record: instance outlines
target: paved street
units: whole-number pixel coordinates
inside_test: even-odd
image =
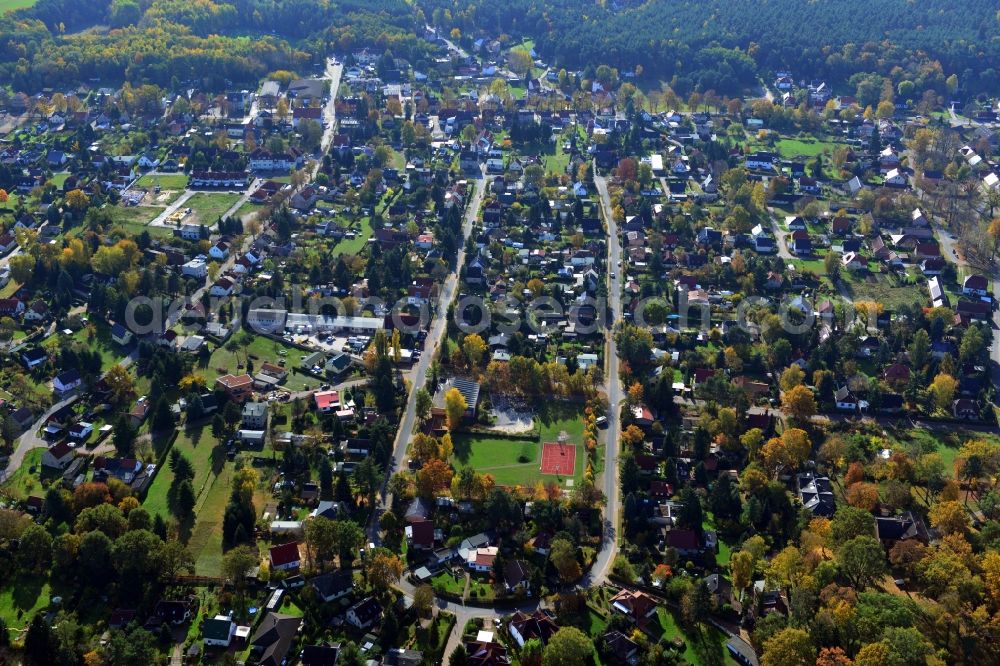
[[[408,443],[416,422],[416,395],[417,389],[424,386],[430,365],[444,337],[448,308],[458,288],[458,278],[466,259],[464,239],[470,235],[485,191],[485,177],[474,178],[474,190],[468,203],[463,224],[463,241],[459,247],[455,269],[449,275],[441,287],[437,304],[421,356],[411,372],[411,387],[404,412],[401,418],[395,441],[391,468],[386,471],[386,480],[396,471],[401,469],[405,466]],[[388,493],[387,482],[383,485],[380,506],[374,511],[368,527],[370,540],[379,544],[378,521],[385,508],[391,506],[393,497]]]
[[[607,225],[609,316],[605,345],[606,368],[605,375],[605,388],[608,398],[608,426],[605,431],[604,492],[606,496],[604,540],[594,564],[583,580],[583,586],[588,587],[598,585],[606,578],[618,549],[618,532],[621,523],[618,472],[618,458],[621,427],[619,409],[625,398],[619,376],[619,361],[613,338],[613,326],[622,321],[622,306],[621,302],[622,284],[621,263],[622,253],[619,233],[613,215],[606,177],[594,175],[595,186],[600,197],[603,214]]]

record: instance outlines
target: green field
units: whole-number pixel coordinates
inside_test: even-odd
[[[184,174],[168,174],[152,175],[148,174],[141,177],[136,183],[137,187],[142,188],[151,189],[158,185],[165,190],[184,190],[187,186],[188,180],[188,176]]]
[[[242,195],[228,192],[213,193],[197,192],[183,205],[192,209],[192,219],[185,219],[185,223],[213,225],[227,211],[239,201]]]
[[[925,298],[922,294],[918,285],[895,284],[895,279],[882,275],[855,276],[846,271],[841,271],[841,279],[854,300],[874,301],[883,304],[888,309],[898,309],[901,305],[912,304],[924,304]]]
[[[576,445],[577,449],[574,483],[582,478],[587,454],[582,445],[583,431],[582,406],[570,403],[553,403],[542,408],[536,415],[535,420],[539,435],[537,439],[529,437],[517,438],[495,437],[488,434],[453,433],[454,452],[453,463],[458,467],[470,467],[480,472],[491,474],[499,486],[533,485],[539,481],[557,481],[557,476],[543,475],[539,471],[541,443],[558,441],[560,433],[565,432],[568,436],[568,441]]]
[[[111,327],[105,322],[99,320],[94,323],[94,331],[92,336],[88,328],[83,328],[69,336],[57,333],[44,340],[40,345],[54,352],[69,340],[91,351],[95,351],[101,355],[102,363],[102,372],[106,372],[111,366],[119,361],[125,354],[122,347],[113,342],[111,335]]]
[[[4,12],[33,6],[36,0],[0,0],[0,12]]]
[[[38,448],[29,451],[25,456],[23,463],[13,475],[6,479],[2,486],[4,491],[16,499],[23,500],[32,495],[43,496],[44,490],[39,478],[40,461],[46,449]],[[34,474],[29,471],[32,467],[36,468]]]
[[[231,493],[232,476],[235,469],[233,463],[225,463],[218,475],[212,477],[211,484],[199,497],[195,511],[197,516],[195,525],[187,544],[188,548],[195,560],[195,568],[198,575],[218,576],[221,572],[223,554],[222,533],[222,521],[225,508]]]
[[[725,647],[727,639],[725,634],[714,627],[700,623],[695,632],[685,633],[679,624],[673,612],[661,606],[657,610],[658,627],[654,625],[651,630],[655,633],[659,630],[661,640],[669,642],[679,638],[684,641],[684,650],[682,655],[686,663],[697,665],[718,664],[737,664]]]
[[[361,227],[356,236],[352,239],[343,239],[333,248],[333,255],[345,254],[346,255],[354,255],[359,253],[363,250],[373,233],[370,217],[363,217],[361,220]]]
[[[10,630],[18,631],[26,627],[35,613],[48,607],[50,602],[51,590],[47,578],[36,576],[15,576],[11,582],[0,591],[0,615]]]
[[[263,209],[264,205],[249,202],[245,203],[236,211],[235,216],[241,219],[245,216],[249,215]]]
[[[209,428],[200,428],[180,431],[173,445],[179,451],[190,460],[195,471],[194,489],[200,503],[204,493],[210,488],[217,475],[221,472],[224,460],[224,450],[212,436]],[[167,500],[167,493],[174,476],[169,464],[165,464],[158,470],[142,505],[152,514],[159,514],[166,518],[170,516]]]
[[[211,388],[216,378],[225,374],[239,374],[247,371],[247,361],[252,362],[256,370],[265,362],[277,364],[283,359],[290,374],[285,384],[287,388],[295,390],[317,388],[320,382],[310,376],[291,373],[301,365],[301,357],[306,353],[297,348],[263,336],[254,336],[245,332],[237,333],[224,345],[215,349],[206,365],[200,361],[196,371],[206,377]],[[286,352],[282,357],[281,351]]]
[[[839,145],[833,142],[813,139],[796,139],[785,138],[778,140],[775,144],[775,148],[779,151],[781,157],[787,159],[799,156],[814,157],[828,151],[831,153]]]
[[[120,206],[110,206],[105,209],[109,212],[115,224],[120,224],[125,227],[143,227],[145,226],[164,211],[164,209],[156,206]]]

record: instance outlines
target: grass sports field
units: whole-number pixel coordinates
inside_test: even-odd
[[[541,408],[535,417],[539,437],[512,438],[491,436],[487,434],[455,433],[453,437],[454,451],[453,462],[457,468],[470,467],[480,472],[491,474],[498,485],[515,486],[529,486],[541,482],[557,481],[557,476],[550,474],[542,474],[542,442],[558,442],[560,434],[565,433],[568,447],[572,447],[572,471],[563,478],[571,478],[575,482],[582,478],[586,456],[581,450],[583,427],[583,405],[569,403],[552,403]]]

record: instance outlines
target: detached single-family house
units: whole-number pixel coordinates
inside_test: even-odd
[[[857,399],[847,386],[842,386],[835,392],[834,396],[837,409],[843,411],[856,411],[858,407],[858,403]]]
[[[382,607],[374,597],[369,597],[356,603],[347,610],[346,617],[347,622],[358,629],[363,630],[367,630],[380,620],[382,615]]]
[[[54,469],[64,469],[73,459],[76,455],[74,449],[64,442],[60,442],[44,452],[41,461],[43,466]]]
[[[251,651],[256,663],[262,666],[283,666],[286,662],[286,657],[302,625],[302,618],[270,612],[265,615],[251,641]]]
[[[895,187],[906,187],[908,184],[908,179],[905,173],[901,172],[898,168],[894,168],[887,172],[884,182],[886,186]]]
[[[83,382],[82,377],[76,368],[64,371],[56,376],[53,380],[53,388],[57,393],[64,394],[76,389],[81,386]]]
[[[124,346],[127,345],[133,340],[133,334],[126,327],[119,323],[115,323],[111,329],[111,336],[114,343]]]
[[[271,569],[284,570],[294,570],[299,568],[301,558],[299,552],[299,542],[290,542],[271,547],[269,551],[269,558]]]
[[[963,296],[984,297],[990,295],[990,291],[989,280],[983,275],[976,274],[967,276],[963,282]]]
[[[229,244],[223,241],[219,241],[209,249],[209,253],[210,257],[218,261],[223,261],[229,258],[230,248]]]
[[[211,619],[207,619],[203,621],[202,630],[203,639],[206,646],[221,647],[228,648],[235,633],[236,625],[229,616],[218,615]]]
[[[22,351],[21,356],[22,361],[28,370],[31,370],[45,363],[48,358],[48,354],[44,349],[36,347]]]
[[[657,613],[657,602],[646,592],[623,589],[611,599],[611,609],[627,617],[633,623],[640,624]]]
[[[325,574],[312,578],[309,583],[314,589],[318,597],[322,599],[325,603],[329,603],[347,596],[353,591],[353,577],[350,571],[343,570],[339,570],[335,572]]]
[[[489,546],[469,550],[467,560],[467,565],[471,570],[482,573],[488,572],[492,570],[499,551],[498,547],[494,546]]]
[[[953,401],[953,414],[955,418],[970,420],[978,420],[980,417],[980,411],[979,406],[976,400],[968,398],[961,398]]]
[[[551,616],[540,610],[536,610],[530,614],[519,611],[515,612],[509,622],[508,628],[511,635],[520,648],[523,648],[526,642],[533,639],[537,639],[544,645],[559,630],[559,626]]]

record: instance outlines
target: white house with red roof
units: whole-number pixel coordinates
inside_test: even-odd
[[[270,565],[272,570],[294,570],[299,568],[301,561],[298,542],[291,542],[271,547],[269,551],[269,557]]]

